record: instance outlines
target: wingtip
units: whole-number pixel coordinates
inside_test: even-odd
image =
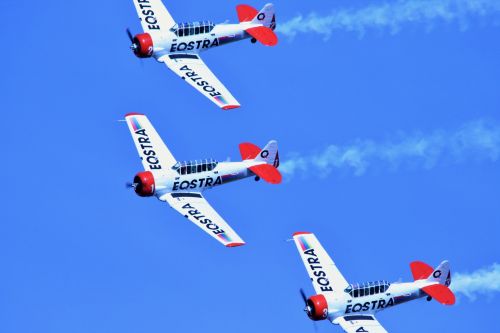
[[[125,114],[125,118],[131,116],[143,116],[144,114],[132,112],[133,113],[129,113]]]
[[[245,243],[234,242],[232,243],[226,244],[226,247],[236,247],[245,245]]]
[[[300,232],[295,232],[293,235],[294,237],[300,235],[307,234],[311,234],[311,232],[298,231]]]
[[[224,110],[228,110],[235,109],[240,107],[240,105],[226,105],[221,108]]]

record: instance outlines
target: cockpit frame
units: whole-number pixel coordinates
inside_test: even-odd
[[[349,285],[344,291],[349,294],[354,298],[362,297],[367,296],[378,294],[386,292],[390,285],[390,283],[381,279],[380,281],[369,282],[358,284],[359,283]]]
[[[206,34],[211,32],[215,26],[214,22],[208,21],[199,21],[195,22],[189,22],[179,23],[170,29],[179,37],[183,37],[202,34]]]
[[[204,172],[211,171],[215,169],[219,161],[212,159],[203,159],[205,160],[200,160],[188,161],[178,162],[171,168],[181,175],[184,175]]]

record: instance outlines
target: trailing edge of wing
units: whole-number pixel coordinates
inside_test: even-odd
[[[236,247],[246,244],[239,236],[215,210],[210,205],[200,193],[196,192],[175,192],[163,195],[160,200],[165,201],[174,209],[191,221],[212,237],[227,247]]]
[[[210,70],[197,54],[168,54],[157,59],[161,62],[163,62],[175,73],[210,100],[224,110],[234,109],[240,107],[239,103],[227,89]]]
[[[373,315],[347,315],[342,317],[337,318],[334,322],[335,324],[339,324],[345,332],[352,333],[357,333],[361,332],[368,333],[388,333],[377,320]]]

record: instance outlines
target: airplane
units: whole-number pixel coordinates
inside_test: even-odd
[[[132,44],[130,48],[137,57],[142,58],[154,57],[157,61],[163,63],[175,73],[217,105],[224,110],[237,108],[241,105],[210,70],[199,56],[200,52],[233,42],[249,38],[253,44],[258,41],[267,46],[275,46],[279,40],[274,32],[276,23],[273,4],[266,4],[260,12],[249,5],[238,5],[236,8],[239,20],[238,24],[215,24],[209,21],[202,21],[187,23],[176,23],[160,0],[133,0],[144,32],[133,36],[128,28],[127,33]]]
[[[444,261],[435,269],[421,261],[414,261],[410,265],[414,281],[405,283],[389,283],[385,280],[359,284],[349,284],[345,279],[313,233],[307,232],[297,232],[293,234],[293,239],[317,294],[307,298],[303,290],[300,291],[305,304],[305,311],[311,320],[316,321],[327,319],[334,324],[340,325],[345,332],[355,332],[388,333],[375,318],[375,313],[406,302],[424,297],[429,301],[433,299],[445,305],[451,305],[455,303],[455,296],[449,288],[451,281],[451,273],[448,261]]]
[[[210,205],[202,194],[204,190],[245,178],[254,176],[256,181],[263,179],[270,184],[279,184],[283,178],[278,170],[279,160],[277,141],[272,140],[262,149],[252,143],[241,143],[239,147],[242,161],[236,162],[218,162],[213,159],[206,159],[184,162],[177,161],[173,156],[146,116],[138,113],[130,113],[124,116],[145,170],[137,173],[129,187],[134,188],[136,194],[142,197],[148,197],[153,196],[166,203],[218,241],[227,247],[234,247],[246,244],[238,235]]]

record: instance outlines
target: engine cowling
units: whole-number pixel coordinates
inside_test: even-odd
[[[150,34],[146,33],[141,33],[143,34],[137,34],[133,39],[132,49],[135,55],[140,58],[147,58],[152,56],[153,52],[153,40]]]
[[[152,172],[148,171],[143,171],[145,172],[140,172],[135,175],[134,179],[134,183],[135,191],[138,195],[142,197],[146,197],[154,195],[155,191],[155,180],[153,175]]]
[[[308,298],[307,303],[306,311],[310,319],[317,321],[326,319],[328,315],[328,303],[324,295],[318,294]]]

